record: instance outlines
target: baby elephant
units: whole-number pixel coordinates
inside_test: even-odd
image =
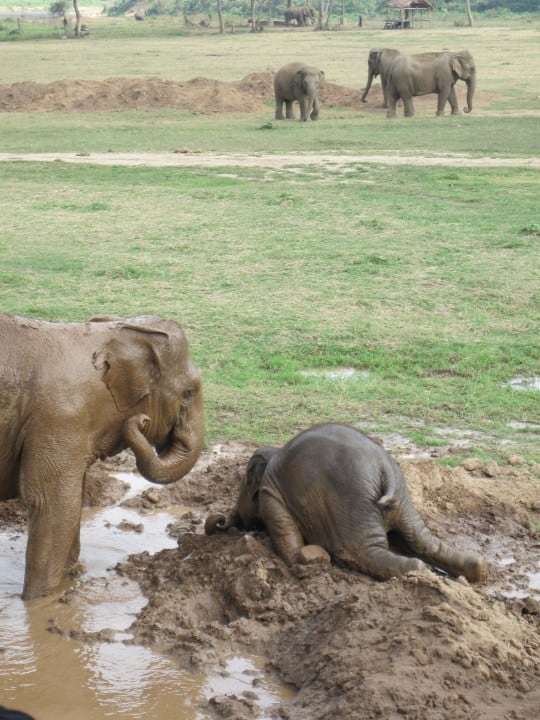
[[[293,102],[298,101],[300,106],[301,120],[305,122],[310,118],[314,121],[318,119],[320,105],[317,94],[320,83],[324,81],[324,73],[317,68],[309,66],[302,62],[293,62],[280,68],[274,78],[274,86],[276,106],[275,119],[283,120],[283,102],[286,105],[286,119],[294,119]]]
[[[426,567],[421,560],[396,554],[389,549],[387,534],[391,530],[399,534],[411,553],[454,576],[463,575],[472,582],[485,579],[487,572],[485,563],[474,555],[454,550],[432,534],[414,507],[403,475],[396,461],[378,444],[352,427],[333,423],[316,426],[299,434],[281,448],[262,447],[251,458],[241,483],[236,507],[227,520],[222,513],[207,518],[205,528],[207,534],[239,526],[248,529],[259,523],[266,527],[276,551],[288,565],[311,558],[328,556],[325,551],[338,563],[382,580]]]

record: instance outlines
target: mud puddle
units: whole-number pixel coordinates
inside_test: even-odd
[[[178,542],[167,533],[167,527],[191,510],[179,504],[161,511],[148,508],[137,510],[117,505],[105,509],[85,509],[81,529],[81,562],[84,570],[76,580],[66,582],[61,591],[50,597],[24,604],[20,597],[24,576],[25,533],[15,529],[0,530],[0,704],[29,712],[39,720],[122,719],[175,717],[179,720],[201,720],[200,707],[216,694],[251,692],[259,718],[267,718],[267,711],[281,699],[279,687],[263,670],[264,660],[253,654],[227,656],[219,673],[189,671],[173,657],[165,655],[154,649],[134,644],[130,626],[147,602],[136,582],[117,574],[113,568],[133,553],[153,554],[163,549],[176,547]],[[121,502],[128,502],[144,491],[152,498],[152,486],[135,473],[116,473],[116,477],[129,487]]]

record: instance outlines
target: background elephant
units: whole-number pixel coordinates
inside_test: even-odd
[[[320,106],[317,94],[320,83],[324,81],[324,72],[315,67],[309,66],[302,62],[293,62],[282,67],[278,70],[274,78],[274,88],[276,105],[275,118],[279,120],[283,119],[283,102],[286,105],[286,119],[294,119],[293,102],[299,101],[301,115],[301,121],[307,121],[310,117],[313,121],[318,119]]]
[[[296,21],[297,25],[303,27],[313,22],[315,18],[315,13],[313,8],[306,6],[299,6],[295,7],[289,7],[285,12],[285,21],[288,26],[292,20]]]
[[[386,93],[387,79],[390,66],[393,61],[400,53],[398,50],[390,48],[370,49],[368,56],[368,80],[362,96],[361,101],[365,103],[374,77],[380,76],[383,93],[383,107],[388,108],[388,103]]]
[[[370,49],[368,57],[368,81],[361,99],[365,104],[374,77],[380,75],[381,83],[383,94],[383,107],[388,109],[389,101],[387,94],[387,87],[390,68],[396,57],[401,54],[399,50],[388,48],[381,49]],[[425,60],[434,60],[442,53],[438,52],[428,52],[413,55],[410,57]]]
[[[106,316],[94,318],[83,324],[64,324],[30,320],[4,314],[0,318],[2,349],[0,359],[0,500],[20,496],[28,511],[28,537],[23,598],[29,599],[44,595],[55,589],[78,559],[83,484],[86,470],[96,459],[112,455],[128,447],[134,451],[139,472],[151,482],[166,484],[180,479],[193,467],[203,447],[204,427],[201,382],[199,374],[191,360],[185,335],[177,322],[154,316],[123,319]]]
[[[468,113],[472,112],[476,80],[476,70],[473,58],[468,51],[451,52],[447,51],[431,57],[431,54],[414,56],[398,55],[391,63],[388,74],[387,93],[389,104],[387,118],[396,117],[396,102],[401,98],[404,104],[404,115],[411,118],[415,113],[412,97],[433,93],[438,94],[437,116],[443,116],[446,101],[450,102],[452,115],[460,114],[454,87],[458,79],[465,81],[468,87],[467,94],[467,107],[463,110]]]
[[[393,458],[378,444],[353,428],[338,424],[324,424],[312,428],[298,435],[281,448],[262,448],[252,455],[241,483],[236,507],[227,520],[221,513],[207,518],[205,529],[208,534],[235,526],[247,528],[258,522],[266,527],[276,551],[287,564],[324,553],[323,548],[338,562],[379,579],[384,579],[426,567],[421,560],[396,554],[389,549],[388,531],[396,531],[413,554],[453,575],[463,575],[473,581],[482,580],[487,572],[484,563],[474,556],[452,549],[431,533],[414,507],[401,470]]]

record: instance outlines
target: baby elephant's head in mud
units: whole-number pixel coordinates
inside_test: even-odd
[[[301,433],[280,449],[268,447],[259,449],[251,458],[240,484],[237,503],[227,519],[222,513],[208,517],[205,526],[207,535],[234,527],[249,529],[259,524],[266,528],[276,551],[288,565],[310,558],[332,558],[340,564],[381,579],[426,569],[426,563],[455,576],[462,575],[472,581],[484,580],[487,570],[483,561],[474,555],[453,549],[431,533],[413,505],[402,472],[393,458],[378,444],[352,427],[338,424],[323,424]],[[388,535],[391,530],[399,536],[407,554],[398,554],[390,548]]]

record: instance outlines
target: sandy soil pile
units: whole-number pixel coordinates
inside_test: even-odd
[[[432,573],[417,573],[383,583],[332,565],[309,565],[289,569],[274,553],[265,532],[242,535],[233,529],[226,535],[207,537],[203,534],[203,520],[210,512],[227,511],[234,505],[238,483],[254,447],[229,443],[207,457],[184,479],[171,487],[152,487],[122,505],[143,511],[180,505],[188,508],[168,530],[178,541],[178,548],[132,556],[116,570],[138,581],[149,600],[132,627],[134,642],[174,654],[187,668],[209,673],[224,667],[224,657],[243,651],[268,657],[268,668],[293,689],[292,697],[271,710],[272,717],[293,720],[404,718],[411,720],[533,720],[540,704],[540,603],[529,594],[527,573],[538,572],[534,556],[538,544],[533,524],[540,519],[536,468],[513,456],[507,466],[471,461],[464,467],[452,468],[428,460],[401,462],[414,500],[433,531],[449,542],[482,554],[490,564],[489,585],[472,587],[463,579],[452,580]],[[123,488],[106,482],[108,471],[134,467],[128,452],[112,462],[94,464],[86,485],[87,504],[116,503]],[[205,709],[206,717],[252,720],[258,717],[255,688],[240,695],[212,697]],[[15,501],[0,504],[0,528],[18,526],[24,519]],[[112,632],[86,633],[68,628],[50,628],[89,643],[111,640]],[[522,596],[509,598],[504,595],[509,589]]]
[[[194,507],[170,531],[178,536],[179,549],[134,556],[118,570],[139,581],[149,601],[132,628],[139,643],[152,645],[180,657],[189,668],[209,669],[238,647],[268,657],[270,667],[297,691],[273,716],[290,720],[398,718],[456,720],[460,718],[533,720],[540,702],[540,661],[539,603],[531,598],[505,600],[502,590],[527,586],[526,571],[534,571],[533,552],[535,536],[530,518],[539,520],[538,486],[522,466],[496,467],[473,463],[475,469],[449,468],[430,461],[401,463],[416,503],[433,530],[450,542],[483,554],[491,564],[490,585],[482,588],[431,574],[414,574],[384,583],[331,566],[302,566],[290,571],[274,553],[265,533],[206,537],[201,534],[201,515],[233,507],[237,486],[252,448],[237,446],[228,449],[231,459],[218,459],[171,488],[151,489],[126,503],[133,508],[166,507],[174,503]],[[257,717],[249,692],[246,696],[213,699],[206,710],[216,717],[241,719]],[[496,563],[512,557],[514,562],[506,566]]]
[[[132,110],[148,110],[154,108],[177,108],[200,114],[257,112],[265,109],[264,102],[273,102],[273,71],[262,73],[253,73],[236,82],[226,83],[200,77],[184,82],[167,81],[156,78],[139,79],[131,78],[111,78],[100,81],[69,79],[46,83],[28,81],[0,86],[0,112],[24,111],[29,112],[106,112]],[[319,98],[323,105],[345,107],[384,114],[380,84],[374,84],[365,104],[361,102],[362,88],[355,90],[326,81],[320,88]],[[433,96],[415,98],[415,105],[420,108],[424,105],[435,108],[436,103]],[[465,95],[467,86],[458,84],[457,88],[458,96]],[[481,94],[476,92],[475,105],[481,104]]]

